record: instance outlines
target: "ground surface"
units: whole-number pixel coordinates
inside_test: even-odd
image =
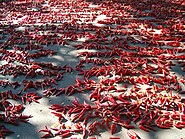
[[[83,0],[13,1],[0,2],[0,61],[1,65],[0,69],[1,113],[1,133],[4,134],[3,130],[4,126],[8,129],[15,132],[5,137],[8,139],[38,139],[46,133],[40,131],[47,127],[51,133],[47,136],[50,138],[62,138],[59,136],[64,136],[64,132],[71,130],[69,138],[73,137],[82,138],[94,137],[100,139],[115,137],[123,139],[129,139],[127,131],[135,131],[141,139],[176,139],[185,138],[185,134],[184,130],[185,124],[184,100],[185,82],[183,75],[185,71],[185,4],[183,1],[163,0],[144,1],[136,0],[99,1]],[[28,118],[21,118],[21,115],[32,115],[26,123],[20,121]],[[96,125],[94,130],[92,130],[92,125],[95,121],[101,123]],[[79,101],[79,105],[76,104],[75,98]],[[17,106],[23,106],[19,111]],[[57,135],[55,130],[61,130]],[[112,136],[109,128],[112,128]],[[132,127],[134,125],[134,129],[128,129]],[[91,129],[93,133],[90,135]],[[143,131],[147,130],[151,132]]]

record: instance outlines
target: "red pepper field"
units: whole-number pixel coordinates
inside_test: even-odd
[[[179,0],[63,0],[1,0],[0,3],[0,138],[13,139],[38,139],[42,138],[59,139],[63,138],[74,139],[185,139],[185,33],[185,0]]]

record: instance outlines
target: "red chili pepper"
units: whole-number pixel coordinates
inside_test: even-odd
[[[149,132],[148,128],[140,124],[139,127],[141,129],[147,132]]]
[[[158,122],[156,124],[159,128],[166,129],[170,129],[170,127],[171,125],[166,124],[168,125],[162,125],[162,123]]]
[[[62,114],[54,112],[50,112],[59,118],[58,119],[60,122],[63,117]]]
[[[116,131],[116,124],[114,123],[112,123],[110,129],[111,135],[113,135]]]
[[[181,129],[185,127],[184,123],[180,122],[175,122],[173,125],[177,128]]]
[[[94,98],[95,100],[99,100],[100,98],[100,91],[99,90],[101,89],[95,89],[94,92],[92,92],[89,96],[90,100]]]
[[[44,134],[46,135],[42,135],[41,138],[49,138],[54,137],[50,134]]]
[[[41,138],[49,138],[53,137],[53,135],[50,129],[46,128],[48,127],[46,125],[45,129],[38,131],[41,132],[46,132],[46,134],[41,136]]]
[[[86,128],[83,128],[83,138],[86,138],[87,134],[87,132],[88,132]]]
[[[132,131],[128,130],[127,132],[127,136],[128,135],[130,139],[139,139],[139,136],[135,133],[137,132],[135,132],[131,130]]]
[[[60,137],[65,138],[72,136],[71,135],[70,131],[66,131],[68,132],[62,133],[62,135],[60,135]]]

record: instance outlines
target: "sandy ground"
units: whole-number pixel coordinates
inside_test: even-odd
[[[69,103],[73,101],[74,97],[77,97],[80,101],[85,100],[88,98],[88,94],[78,94],[78,93],[71,96],[61,95],[56,97],[54,96],[48,97],[44,97],[38,101],[41,103],[33,103],[24,105],[25,107],[25,111],[24,109],[23,114],[32,115],[33,117],[29,119],[29,123],[22,123],[21,122],[19,126],[14,126],[7,124],[5,124],[7,128],[14,131],[15,133],[5,138],[10,139],[40,139],[41,134],[38,131],[45,128],[45,126],[51,127],[52,126],[56,126],[58,121],[51,113],[51,110],[48,108],[53,104],[60,104],[65,103],[65,104]],[[37,60],[39,61],[48,62],[52,62],[57,65],[65,65],[65,64],[74,68],[75,70],[75,65],[79,62],[80,58],[76,58],[78,52],[73,46],[72,48],[73,45],[82,43],[82,42],[86,40],[86,38],[82,38],[75,42],[75,43],[64,46],[51,45],[48,47],[57,52],[57,54],[51,57],[44,57]],[[172,128],[170,129],[157,129],[157,132],[146,132],[138,129],[134,129],[141,139],[176,139],[185,138],[185,130],[183,129]],[[63,78],[62,81],[60,81],[58,86],[65,87],[74,83],[75,82],[75,78],[78,77],[78,73],[74,70],[73,72],[69,73],[65,73]],[[113,135],[110,135],[109,131],[108,131],[101,133],[101,136],[94,136],[98,139],[107,139],[111,137],[118,137],[122,139],[129,139],[126,133],[127,129],[122,129],[121,131]],[[102,20],[108,18],[104,15],[99,15],[98,13],[97,19],[92,23],[98,25],[96,26],[101,26],[101,24],[98,24],[97,21]],[[14,80],[14,79],[9,77],[10,76],[0,76],[0,79],[4,79],[8,78],[8,80]],[[177,67],[176,69],[176,73],[180,75],[177,76],[179,77],[183,74]],[[24,16],[23,18],[16,20],[13,21],[14,25],[15,24],[20,21],[24,20]],[[94,4],[90,4],[89,8],[90,7],[98,7],[98,5]],[[79,135],[75,135],[71,137],[77,137],[78,139],[83,138]],[[35,10],[36,11],[40,9],[37,7],[35,7],[31,10]],[[19,30],[24,30],[24,27],[20,27],[16,29]],[[23,81],[21,80],[24,78],[19,77],[21,78],[16,79],[15,80]],[[0,87],[0,91],[4,91],[5,89]],[[47,2],[46,1],[43,5],[43,6],[47,6]],[[61,137],[56,137],[54,138],[58,139]],[[40,89],[37,92],[41,93]],[[4,65],[3,61],[0,62]],[[92,13],[86,13],[89,15]],[[84,50],[79,50],[79,51],[83,51]],[[35,90],[31,90],[29,91],[33,91]],[[82,21],[83,23],[83,18]],[[16,103],[18,102],[13,102]]]

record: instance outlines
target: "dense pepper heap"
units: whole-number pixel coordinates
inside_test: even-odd
[[[79,94],[88,94],[89,96],[82,104],[77,97],[69,104],[54,104],[50,106],[51,113],[58,117],[59,124],[54,127],[44,129],[39,131],[46,133],[41,137],[53,137],[58,136],[65,137],[69,137],[74,134],[83,134],[83,138],[100,133],[104,130],[109,130],[113,134],[124,128],[128,129],[135,128],[139,128],[145,131],[156,130],[157,128],[169,128],[173,127],[180,128],[185,128],[185,105],[183,96],[185,85],[185,80],[183,75],[185,71],[185,21],[183,17],[185,13],[184,8],[185,3],[181,0],[177,1],[173,0],[152,0],[148,1],[138,0],[93,1],[67,0],[29,1],[23,1],[1,2],[0,7],[0,58],[1,62],[0,71],[1,76],[0,85],[2,89],[0,96],[0,118],[2,123],[7,123],[17,125],[21,122],[27,122],[31,116],[22,113],[27,103],[36,102],[43,97]],[[78,52],[77,57],[79,62],[73,67],[65,64],[55,65],[50,62],[39,61],[42,58],[51,58],[57,54],[53,47],[63,48],[70,47]],[[75,83],[65,87],[59,85],[64,75],[72,72],[77,73]],[[13,133],[2,124],[0,127],[0,136],[7,135]],[[11,100],[17,101],[15,105]]]

